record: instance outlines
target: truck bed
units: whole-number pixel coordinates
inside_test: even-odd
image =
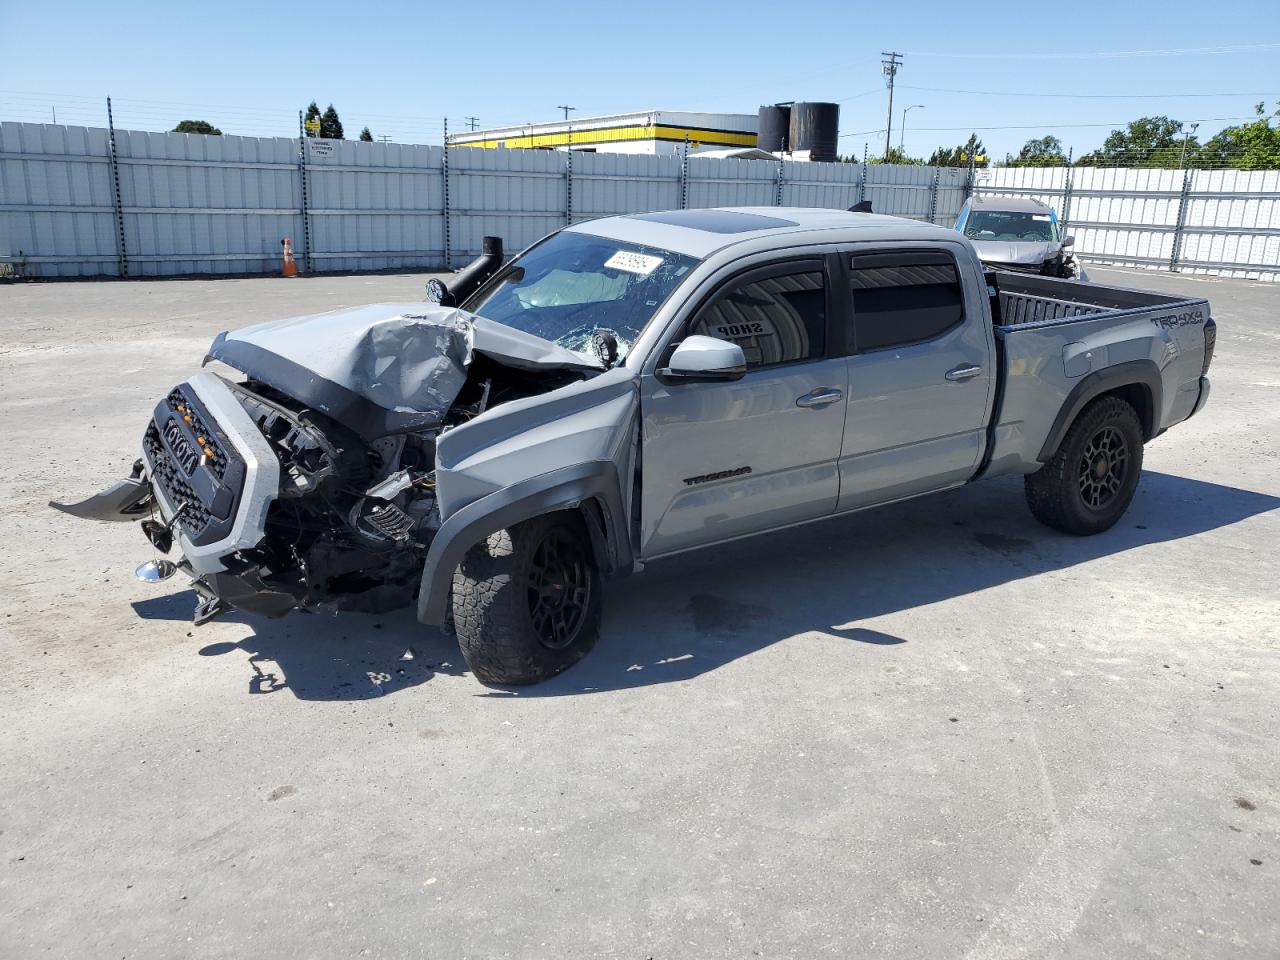
[[[989,284],[994,279],[998,295],[998,309],[993,309],[993,322],[998,326],[1010,327],[1025,324],[1133,310],[1163,307],[1186,302],[1203,302],[1151,292],[1006,271],[990,271],[987,275]]]
[[[1205,326],[1210,320],[1209,304],[1201,300],[1055,278],[994,271],[986,274],[992,297],[992,317],[1000,372],[993,425],[989,440],[989,473],[1033,471],[1052,454],[1065,423],[1069,424],[1080,401],[1112,383],[1144,383],[1124,394],[1138,409],[1148,439],[1191,415],[1201,402],[1206,344]]]

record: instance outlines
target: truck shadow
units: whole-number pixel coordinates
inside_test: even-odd
[[[1094,560],[1219,529],[1280,507],[1279,497],[1156,472],[1145,472],[1133,505],[1117,527],[1097,537],[1075,538],[1038,525],[1024,506],[1020,478],[1004,478],[921,499],[696,552],[652,565],[642,576],[608,583],[605,618],[597,648],[573,669],[536,687],[474,690],[477,695],[504,698],[578,695],[689,680],[801,633],[818,632],[848,643],[858,656],[873,659],[886,654],[881,648],[928,637],[894,636],[876,629],[875,618],[1084,564]],[[272,621],[230,614],[218,621],[223,637],[229,624],[244,632],[243,640],[205,642],[201,655],[248,654],[246,681],[249,694],[289,691],[302,700],[362,700],[421,685],[439,674],[455,676],[467,672],[454,638],[417,623],[411,609],[388,614],[298,615]],[[187,621],[195,599],[188,591],[134,605],[140,616]]]
[[[336,617],[319,614],[294,614],[276,621],[231,612],[223,615],[213,625],[192,630],[201,645],[197,651],[202,657],[245,653],[247,693],[256,695],[288,691],[300,700],[370,700],[425,683],[439,674],[461,675],[466,669],[454,639],[417,623],[412,609],[382,614],[346,614]],[[188,590],[132,604],[139,617],[189,622],[197,598]],[[243,635],[240,640],[212,640],[212,636]]]
[[[609,583],[605,620],[597,648],[575,668],[537,687],[520,689],[520,696],[561,696],[688,680],[795,635],[813,631],[850,642],[858,657],[881,658],[880,647],[912,641],[875,630],[875,618],[1079,565],[1098,559],[1219,529],[1280,507],[1280,498],[1227,486],[1155,472],[1145,472],[1133,505],[1115,528],[1097,537],[1072,537],[1047,529],[1034,520],[1024,505],[1021,478],[1006,478],[679,557],[651,565],[642,576]],[[1170,577],[1185,575],[1171,568]]]

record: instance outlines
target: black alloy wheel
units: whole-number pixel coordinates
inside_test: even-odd
[[[590,608],[592,581],[589,558],[582,539],[571,535],[564,525],[549,528],[534,550],[528,570],[527,591],[530,615],[534,632],[539,642],[550,650],[561,650],[571,645],[580,633]]]
[[[1136,491],[1142,470],[1144,433],[1141,421],[1134,406],[1117,396],[1105,395],[1088,404],[1072,424],[1052,457],[1036,472],[1025,477],[1025,490],[1028,505],[1036,518],[1049,527],[1076,535],[1100,534],[1115,524],[1127,509]]]
[[[1079,466],[1079,486],[1081,496],[1086,506],[1094,510],[1104,510],[1123,488],[1128,464],[1128,449],[1124,437],[1113,426],[1107,426],[1097,432],[1086,444]]]

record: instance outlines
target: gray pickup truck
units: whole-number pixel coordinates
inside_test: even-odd
[[[178,543],[181,558],[143,563],[138,575],[157,580],[180,570],[194,581],[197,623],[230,608],[273,617],[295,609],[378,610],[414,604],[423,624],[452,625],[473,675],[489,684],[537,683],[578,661],[597,641],[604,579],[681,552],[950,488],[991,475],[1023,473],[1029,508],[1046,525],[1073,534],[1096,534],[1114,525],[1135,494],[1145,443],[1204,406],[1216,333],[1207,302],[1016,273],[985,273],[970,243],[954,230],[886,216],[821,209],[693,209],[611,217],[566,227],[505,262],[495,237],[475,264],[429,287],[431,302],[384,304],[257,325],[218,335],[205,361],[222,364],[175,387],[155,405],[132,477],[81,503],[60,507],[76,516],[137,520],[161,555]]]

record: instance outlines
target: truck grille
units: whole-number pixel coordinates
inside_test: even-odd
[[[992,269],[1013,272],[1037,275],[1057,276],[1060,270],[1056,259],[1050,259],[1041,263],[1023,264],[1017,264],[994,261],[984,261],[984,265]]]
[[[182,435],[175,419],[170,418],[165,424],[164,435],[174,453],[174,457],[184,473],[188,475],[192,474],[198,465],[200,457]]]
[[[160,440],[160,432],[154,421],[148,428],[144,437],[144,447],[152,466],[152,482],[159,485],[168,501],[177,509],[182,508],[177,521],[193,541],[204,532],[212,518],[205,504],[186,480],[183,474],[190,475],[198,464],[198,456],[189,469],[183,464],[176,463]]]
[[[180,386],[173,389],[158,405],[144,435],[143,446],[153,483],[171,506],[180,511],[177,522],[189,540],[197,546],[215,542],[229,534],[246,477],[245,465],[217,424],[186,386]]]
[[[196,435],[197,443],[203,438],[205,448],[213,451],[213,455],[207,458],[212,470],[219,480],[225,476],[227,461],[223,442],[218,438],[219,431],[212,429],[201,411],[176,387],[166,398],[166,402],[175,414],[175,418],[181,416]],[[194,451],[197,463],[201,454]],[[192,472],[184,466],[188,475]]]

